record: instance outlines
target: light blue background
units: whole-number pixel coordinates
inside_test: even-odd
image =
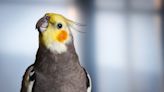
[[[157,2],[161,0],[98,0],[89,1],[94,5],[92,8],[94,14],[90,17],[94,18],[90,20],[92,24],[91,27],[92,31],[87,27],[85,31],[91,31],[84,34],[77,32],[74,29],[73,33],[75,40],[75,45],[82,65],[85,66],[90,73],[94,83],[95,92],[164,92],[163,88],[164,84],[162,80],[164,80],[163,73],[163,67],[161,40],[161,18],[160,14],[156,13],[158,6]],[[47,12],[54,12],[62,14],[68,18],[87,25],[89,24],[84,20],[86,16],[81,16],[86,12],[81,12],[79,7],[74,3],[73,4],[74,0],[1,0],[0,3],[0,71],[0,92],[19,92],[21,85],[21,81],[25,70],[29,65],[33,63],[35,59],[35,55],[38,47],[38,33],[35,29],[35,25],[39,18],[40,18]],[[77,27],[77,29],[84,30],[78,27]]]

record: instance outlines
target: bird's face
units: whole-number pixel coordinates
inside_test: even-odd
[[[38,30],[40,34],[39,39],[41,44],[45,46],[52,51],[55,52],[59,53],[59,54],[66,51],[67,49],[67,48],[66,44],[70,43],[72,40],[72,38],[69,26],[68,21],[66,18],[61,15],[53,13],[47,13],[46,15],[37,22],[36,27]]]

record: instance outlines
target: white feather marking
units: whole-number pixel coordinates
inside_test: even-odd
[[[55,42],[51,44],[47,47],[53,52],[56,52],[60,54],[67,51],[67,49],[66,45],[62,43]]]
[[[27,89],[27,92],[32,92],[32,89],[35,81],[30,81]]]
[[[27,92],[32,92],[32,90],[35,80],[31,81],[29,80],[29,83],[27,88]],[[34,71],[32,71],[31,73],[30,71],[29,77],[30,79],[30,76],[33,76],[34,75]],[[32,68],[33,68],[33,67],[32,66]]]
[[[87,73],[87,78],[88,76],[90,86],[87,88],[87,92],[91,92],[92,88],[92,84],[90,75]]]

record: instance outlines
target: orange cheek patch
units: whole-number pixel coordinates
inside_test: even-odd
[[[64,42],[68,37],[68,33],[66,31],[62,30],[61,30],[57,37],[58,41],[60,42]]]

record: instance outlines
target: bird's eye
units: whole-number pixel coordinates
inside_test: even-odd
[[[58,29],[60,29],[64,26],[60,23],[58,23],[57,26]]]

